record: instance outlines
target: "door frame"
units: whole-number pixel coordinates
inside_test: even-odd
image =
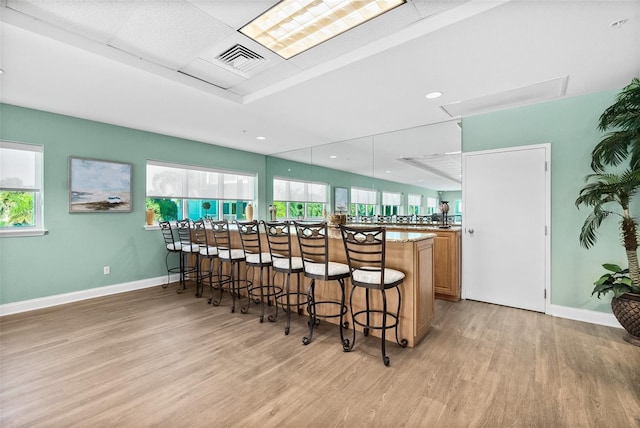
[[[544,314],[548,313],[551,302],[551,235],[552,231],[551,224],[551,143],[543,143],[539,144],[508,147],[497,149],[462,152],[462,198],[463,204],[462,227],[462,243],[463,249],[467,229],[464,212],[466,206],[465,202],[466,178],[466,162],[467,156],[518,151],[545,148],[545,223],[546,227],[545,234],[545,270],[544,277],[545,283]],[[466,300],[466,293],[464,269],[464,257],[462,257],[461,276],[461,298]]]

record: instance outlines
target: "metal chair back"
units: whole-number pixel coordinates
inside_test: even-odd
[[[349,267],[352,274],[352,283],[360,287],[385,289],[385,261],[386,239],[386,229],[383,227],[353,228],[341,225],[340,228]],[[368,282],[361,282],[356,279],[353,274],[356,269],[361,272],[370,273]],[[370,281],[374,277],[376,281]],[[377,281],[378,277],[380,282]]]

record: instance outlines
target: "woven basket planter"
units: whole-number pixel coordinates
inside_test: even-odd
[[[611,304],[613,313],[619,322],[627,332],[624,338],[626,341],[637,346],[640,346],[640,294],[625,293],[619,297],[613,298]]]

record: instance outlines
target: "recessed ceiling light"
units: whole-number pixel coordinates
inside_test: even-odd
[[[623,26],[627,21],[627,19],[620,19],[622,20],[618,20],[611,23],[610,26],[614,28],[619,28]]]
[[[259,140],[266,140],[266,137],[262,136],[257,136],[256,139]]]
[[[406,0],[347,0],[339,1],[283,0],[243,27],[239,31],[250,38],[284,58],[288,59],[327,40],[390,10],[406,2]]]
[[[436,91],[434,92],[428,93],[425,97],[428,99],[434,99],[438,98],[443,95],[443,93],[438,91]]]
[[[385,173],[391,173],[391,171],[390,170],[386,170]]]
[[[332,158],[330,159],[334,159],[338,157],[336,155],[332,155],[328,157]]]

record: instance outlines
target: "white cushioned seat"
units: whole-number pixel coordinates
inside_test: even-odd
[[[221,259],[234,260],[243,259],[245,258],[245,254],[243,250],[239,249],[233,249],[229,250],[219,250],[218,254]]]
[[[205,256],[214,256],[218,255],[218,252],[217,247],[209,246],[205,247],[201,246],[199,251],[200,255]]]
[[[289,259],[282,257],[283,258],[273,257],[273,267],[279,269],[287,269],[291,268],[293,270],[298,270],[303,268],[303,261],[301,257],[291,257],[291,266],[289,266]]]
[[[200,249],[199,245],[195,244],[189,244],[187,245],[183,245],[181,246],[181,250],[184,252],[192,252],[196,253],[200,251]]]
[[[270,253],[264,253],[264,252],[259,254],[255,253],[247,253],[246,256],[246,262],[249,263],[254,264],[267,263],[271,263],[271,257]]]
[[[178,242],[171,244],[167,244],[166,246],[169,251],[181,251],[182,247],[182,244]]]
[[[347,274],[350,272],[349,267],[345,264],[334,262],[329,262],[327,267],[328,271],[328,276],[333,276]],[[307,262],[305,265],[305,272],[312,275],[325,276],[325,266],[323,263],[319,263]]]
[[[352,276],[355,281],[370,284],[380,284],[381,280],[381,271],[377,268],[363,266],[363,267],[353,271]],[[406,275],[402,272],[393,269],[385,268],[384,275],[385,284],[391,284],[404,279]]]

